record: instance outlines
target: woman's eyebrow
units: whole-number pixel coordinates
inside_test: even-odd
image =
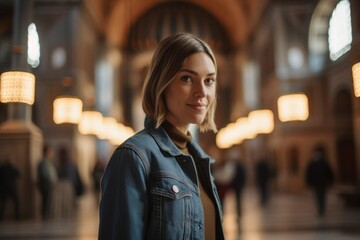
[[[198,75],[198,73],[197,72],[190,69],[181,69],[180,72],[186,72],[190,73],[194,75]],[[214,72],[207,74],[207,76],[214,76],[217,74]]]

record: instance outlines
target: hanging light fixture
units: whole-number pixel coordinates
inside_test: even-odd
[[[108,139],[112,138],[112,136],[117,129],[117,124],[118,124],[115,118],[111,117],[103,117],[102,120],[101,129],[102,130],[97,133],[97,137],[100,139]]]
[[[241,139],[238,133],[237,129],[237,125],[234,123],[229,123],[227,126],[219,130],[216,137],[216,144],[219,148],[224,149],[229,148],[232,146],[236,144],[240,144],[241,143],[243,139]]]
[[[81,134],[87,135],[91,134],[94,135],[98,135],[101,130],[102,130],[101,125],[102,127],[102,119],[103,117],[101,113],[97,111],[83,111],[82,114],[82,116],[78,126],[78,129]]]
[[[229,131],[228,130],[227,132],[228,128],[223,128],[221,129],[220,129],[216,136],[216,144],[220,149],[224,149],[229,148],[233,145],[233,141]]]
[[[56,124],[70,123],[75,124],[79,123],[81,118],[83,105],[82,101],[78,98],[70,96],[59,96],[54,100],[53,105],[53,119]]]
[[[253,125],[250,121],[248,117],[241,117],[237,119],[235,123],[236,127],[235,130],[238,136],[238,141],[240,141],[239,143],[246,139],[253,139],[256,137],[257,133],[255,130],[256,130]]]
[[[356,97],[360,97],[360,62],[355,64],[352,67],[353,83],[354,93]]]
[[[262,110],[255,110],[251,112],[250,112],[248,117],[251,124],[254,128],[254,131],[258,134],[262,134],[262,133],[266,134],[272,132],[274,128],[274,115],[272,111],[270,110],[264,109]]]
[[[19,71],[8,71],[10,72],[5,72],[1,74],[0,90],[0,101],[3,103],[25,103],[31,105],[34,103],[35,93],[35,76],[31,73]]]
[[[115,128],[109,140],[113,145],[119,145],[125,141],[127,139],[133,135],[134,135],[134,130],[131,128],[126,126],[121,123],[117,123]]]
[[[280,96],[277,103],[278,105],[278,112],[280,121],[284,122],[291,121],[304,121],[308,119],[309,115],[308,99],[306,95],[302,93],[297,93],[299,94],[291,94]]]

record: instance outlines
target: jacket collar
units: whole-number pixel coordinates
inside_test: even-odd
[[[145,119],[145,128],[154,139],[162,150],[174,156],[184,155],[180,150],[173,142],[163,127],[161,126],[158,128],[154,127],[156,126],[155,121],[147,117]],[[201,148],[196,142],[193,138],[188,144],[188,148],[190,153],[196,158],[205,158],[209,159],[210,158]]]

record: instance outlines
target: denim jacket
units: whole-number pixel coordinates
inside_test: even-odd
[[[197,180],[197,175],[203,179],[205,188],[214,203],[216,211],[216,239],[223,240],[222,215],[220,203],[213,178],[210,172],[210,157],[193,141],[188,144],[188,149],[192,156],[185,155],[175,145],[162,127],[156,128],[151,120],[145,124],[145,129],[141,131],[126,141],[115,150],[108,164],[101,183],[102,191],[100,206],[99,240],[131,239],[136,240],[146,239],[151,240],[159,240],[163,239],[172,240],[200,240],[204,239],[204,215]],[[195,170],[195,163],[198,167]]]

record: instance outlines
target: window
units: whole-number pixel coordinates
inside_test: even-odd
[[[352,41],[352,30],[351,23],[350,4],[349,0],[341,0],[336,6],[332,13],[329,24],[328,34],[328,38],[330,58],[333,62],[336,60],[348,51],[350,50]]]
[[[35,68],[39,65],[40,61],[40,48],[39,37],[37,32],[36,25],[33,23],[31,23],[28,27],[28,39],[27,62],[34,68]]]

